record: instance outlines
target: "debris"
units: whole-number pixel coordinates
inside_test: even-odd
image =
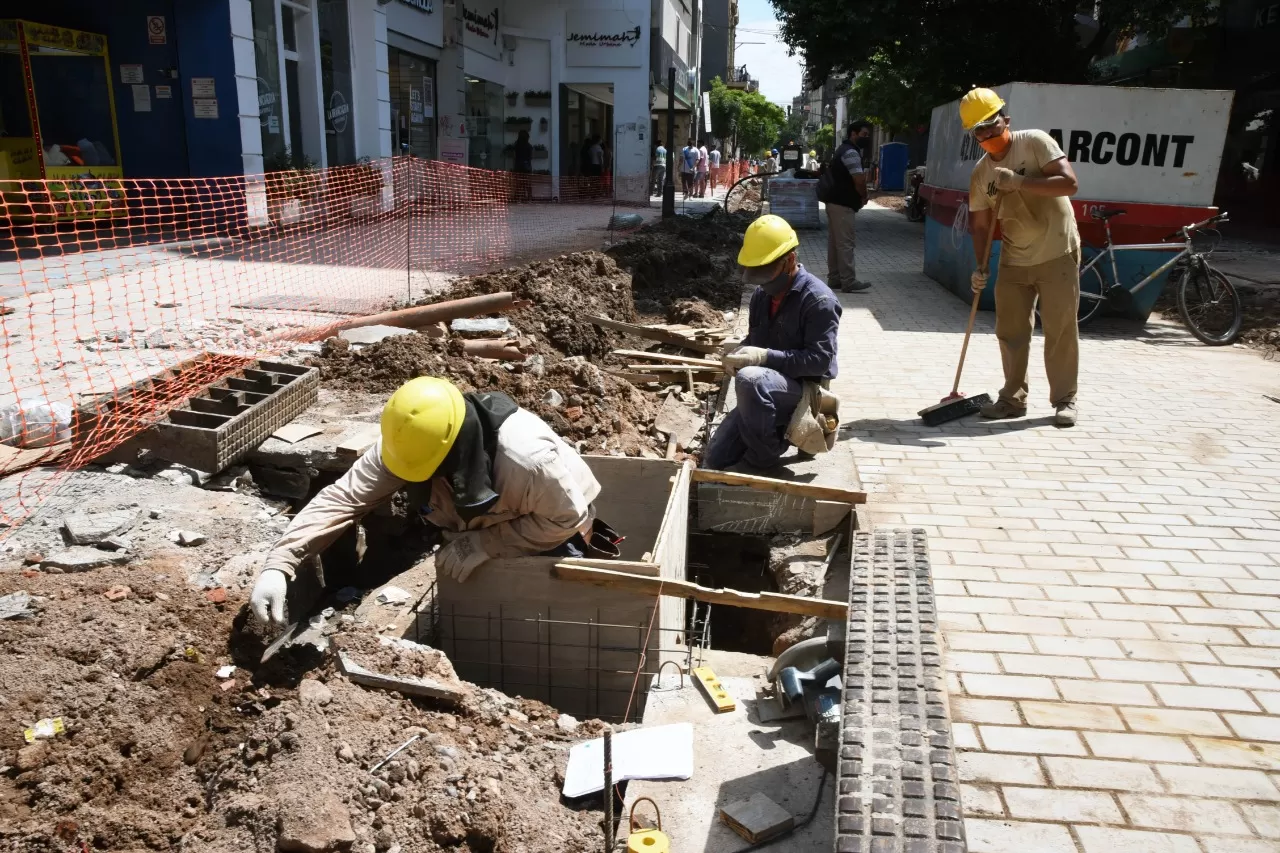
[[[108,566],[125,565],[133,559],[128,552],[116,552],[112,553],[85,546],[76,546],[55,553],[45,558],[40,565],[44,571],[81,572]]]
[[[27,743],[33,743],[38,740],[51,738],[58,734],[65,732],[65,724],[62,717],[44,718],[38,721],[32,726],[23,730],[24,738]]]
[[[370,774],[374,773],[385,764],[401,752],[421,738],[422,734],[414,734],[406,741],[386,756],[376,764],[370,768]]]
[[[755,844],[783,835],[793,828],[794,820],[793,816],[761,792],[757,792],[747,799],[734,802],[721,809],[720,816],[722,821],[748,842]]]
[[[385,605],[398,605],[407,602],[411,597],[409,592],[396,586],[388,586],[381,589],[376,598],[377,603]]]
[[[353,682],[369,687],[396,691],[405,695],[431,698],[459,704],[468,694],[468,690],[460,684],[451,684],[432,678],[416,676],[391,675],[371,670],[357,663],[345,652],[339,652],[339,661],[342,672]]]
[[[227,591],[225,587],[221,586],[206,590],[204,594],[206,599],[213,604],[224,604],[227,600]]]
[[[20,448],[42,448],[69,441],[71,437],[72,407],[64,403],[55,403],[41,397],[25,397],[0,408],[0,443]]]
[[[545,375],[546,364],[544,356],[540,354],[529,355],[522,364],[525,373],[539,379]]]
[[[563,397],[557,390],[551,389],[546,392],[542,399],[545,404],[553,408],[558,409],[563,405],[564,401]]]
[[[130,539],[119,536],[109,536],[96,543],[96,547],[102,550],[111,551],[128,551],[132,547],[132,543]]]
[[[637,779],[664,779],[687,780],[693,775],[693,727],[690,722],[637,729],[616,734],[613,739],[613,783]],[[563,795],[572,799],[603,790],[603,739],[593,739],[571,747],[563,788]]]
[[[356,840],[347,808],[338,794],[329,790],[319,791],[299,789],[299,796],[285,801],[281,804],[279,823],[278,849],[292,853],[321,853],[348,849]]]
[[[303,678],[300,682],[297,690],[299,702],[304,705],[326,706],[333,700],[333,693],[325,684],[314,679]]]
[[[132,593],[131,587],[124,585],[113,585],[103,592],[102,596],[110,601],[119,601],[128,598]]]
[[[289,423],[272,433],[271,437],[292,444],[323,433],[323,428],[315,425],[307,424]]]
[[[35,615],[32,598],[27,592],[20,590],[0,597],[0,621],[9,619],[30,617]]]
[[[506,334],[511,328],[511,322],[505,317],[497,318],[455,319],[450,322],[450,330],[455,333],[486,334]]]
[[[336,754],[339,759],[349,763],[354,762],[355,758],[354,752],[351,746],[345,742],[340,743],[340,744]]]
[[[137,512],[130,510],[109,512],[89,513],[78,513],[66,516],[63,520],[63,530],[69,544],[76,545],[94,545],[113,536],[125,533],[133,527],[137,520]]]
[[[576,732],[580,724],[576,718],[569,714],[561,713],[556,721],[557,728],[562,732],[569,734]]]
[[[45,741],[39,741],[17,750],[14,767],[21,772],[26,772],[37,769],[46,763],[52,751],[50,744]]]
[[[385,325],[373,325],[343,330],[338,333],[340,337],[355,346],[369,345],[394,336],[415,334],[414,329]]]
[[[162,518],[164,512],[160,509],[151,509],[148,514],[150,519],[155,520]]]
[[[207,537],[202,533],[186,530],[176,529],[169,532],[168,537],[171,541],[183,547],[193,547],[201,545],[207,541]]]
[[[220,679],[227,679],[232,677],[236,670],[236,666],[228,664],[221,667],[216,671],[215,676]]]

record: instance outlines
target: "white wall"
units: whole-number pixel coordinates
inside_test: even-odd
[[[443,36],[444,20],[447,15],[451,15],[452,9],[444,10],[441,0],[434,3],[432,12],[428,13],[408,5],[398,0],[393,0],[384,8],[385,12],[387,29],[400,33],[431,45],[439,46],[443,45]]]
[[[389,87],[386,44],[386,17],[384,9],[373,0],[349,0],[349,17],[353,73],[352,94],[352,119],[355,124],[355,147],[357,157],[381,158],[391,155],[391,141]]]
[[[250,0],[230,0],[229,7],[237,95],[235,106],[239,121],[244,175],[257,175],[264,172],[260,118],[257,91],[257,78],[252,19],[252,9]]]

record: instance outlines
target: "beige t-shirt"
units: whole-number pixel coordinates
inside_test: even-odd
[[[1049,197],[1019,191],[1005,194],[999,217],[1002,236],[1000,264],[1011,266],[1032,266],[1052,261],[1079,248],[1080,240],[1073,210],[1068,197]],[[995,162],[986,154],[975,165],[970,180],[969,207],[971,211],[986,210],[995,207],[995,168],[1004,167],[1026,177],[1044,177],[1043,166],[1065,156],[1057,142],[1043,130],[1013,131],[1011,144],[1003,160]]]

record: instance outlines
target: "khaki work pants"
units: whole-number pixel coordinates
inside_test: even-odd
[[[856,281],[855,270],[855,249],[856,245],[855,228],[855,209],[827,202],[826,207],[828,222],[828,273],[827,284],[833,291],[838,291],[845,287],[854,285]]]
[[[1077,392],[1079,344],[1077,314],[1079,298],[1079,250],[1051,261],[1028,267],[1000,265],[995,287],[996,333],[1000,346],[1005,382],[999,394],[1000,398],[1025,408],[1028,394],[1027,376],[1030,344],[1035,320],[1034,313],[1038,299],[1045,343],[1044,356],[1051,403],[1057,405],[1075,401]]]

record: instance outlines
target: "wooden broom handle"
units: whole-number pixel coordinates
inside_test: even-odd
[[[958,396],[962,372],[973,327],[976,319],[981,293],[977,291],[974,295],[952,390],[950,397]],[[981,268],[989,271],[989,262],[999,213],[1003,199],[1003,195],[997,195],[997,200],[992,212],[991,220],[987,232],[987,240],[982,261]]]

